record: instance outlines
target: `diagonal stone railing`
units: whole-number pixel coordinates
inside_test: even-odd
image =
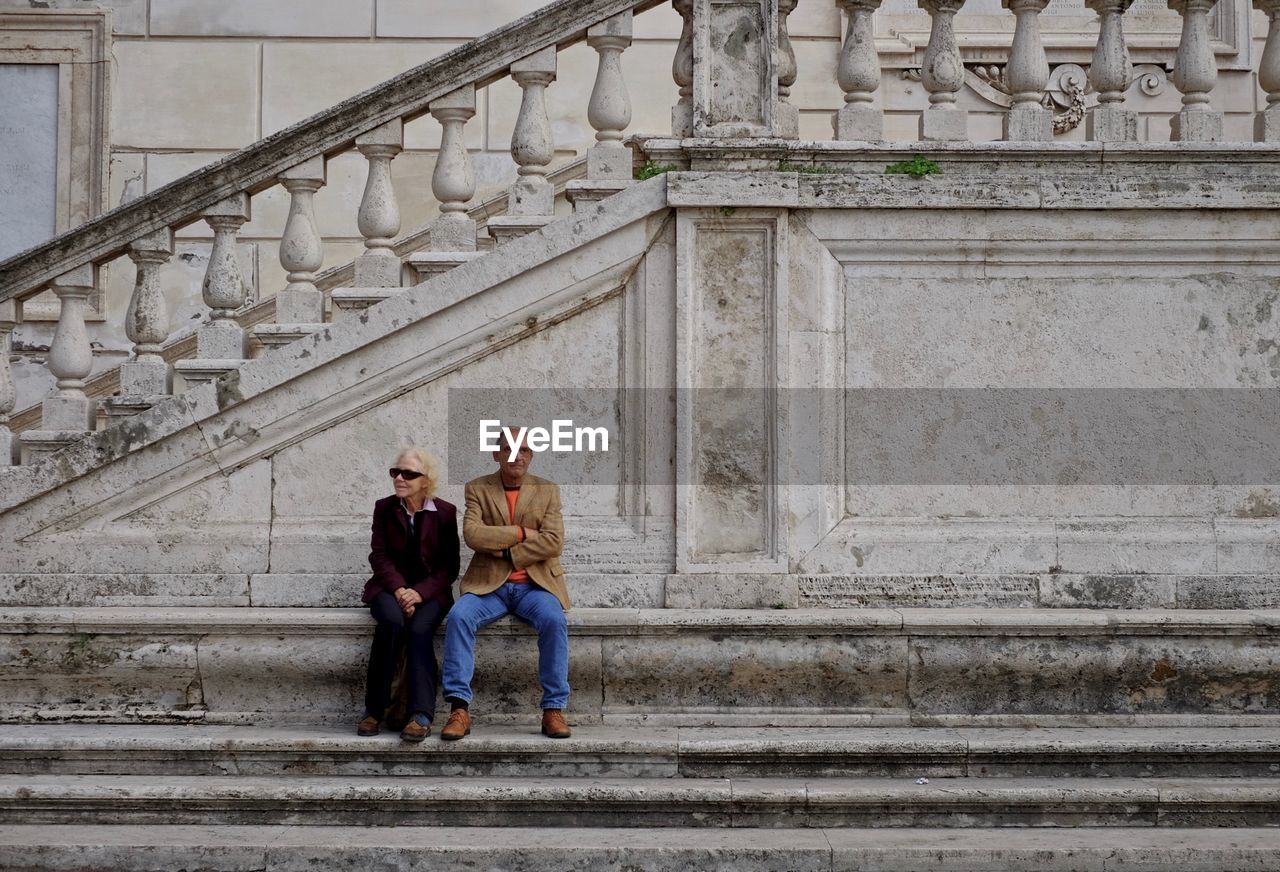
[[[396,119],[404,121],[425,115],[431,102],[467,85],[482,87],[505,76],[513,63],[545,47],[561,49],[585,39],[587,28],[625,11],[639,13],[662,4],[666,0],[557,0],[551,4],[200,169],[0,263],[0,302],[34,295],[66,272],[90,262],[101,262],[124,253],[129,243],[147,234],[199,221],[203,210],[239,193],[253,194],[277,185],[277,176],[311,158],[348,151],[357,136]]]

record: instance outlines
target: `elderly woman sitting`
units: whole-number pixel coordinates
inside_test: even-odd
[[[437,483],[436,464],[431,456],[418,448],[402,449],[389,471],[395,493],[374,503],[370,559],[373,575],[366,584],[362,597],[377,622],[367,673],[365,712],[357,731],[360,736],[376,735],[388,704],[400,644],[406,645],[409,720],[400,735],[403,740],[421,742],[430,732],[440,675],[433,648],[434,635],[453,601],[451,587],[459,572],[459,545],[455,506],[434,496]]]

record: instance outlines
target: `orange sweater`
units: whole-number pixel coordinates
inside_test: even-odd
[[[519,494],[519,488],[508,489],[504,488],[504,493],[509,511],[509,523],[515,525],[515,509]],[[507,578],[508,581],[518,583],[529,581],[529,574],[523,569],[515,569]],[[519,532],[519,541],[523,542],[525,538],[522,527]]]

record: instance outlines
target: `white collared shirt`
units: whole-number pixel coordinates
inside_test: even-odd
[[[411,532],[416,533],[416,513],[412,512],[402,498],[399,504],[408,517]],[[420,511],[438,511],[433,499],[428,499]]]

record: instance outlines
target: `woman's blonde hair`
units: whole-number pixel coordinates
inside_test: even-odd
[[[438,464],[433,455],[423,449],[413,446],[402,447],[396,454],[393,463],[398,463],[402,458],[411,457],[418,461],[428,482],[426,492],[427,498],[433,498],[436,494],[439,480],[438,471]]]

